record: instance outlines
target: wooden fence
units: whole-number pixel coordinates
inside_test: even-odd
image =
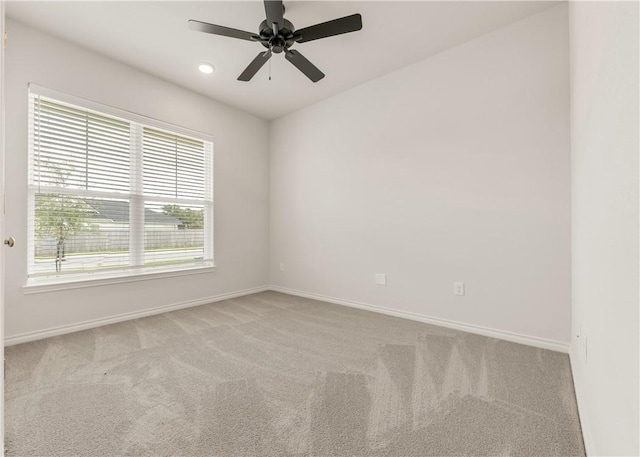
[[[65,241],[64,248],[65,254],[96,252],[108,252],[127,251],[129,247],[129,235],[128,231],[115,230],[101,231],[79,234],[71,237]],[[174,249],[200,247],[204,245],[204,229],[182,229],[180,230],[145,230],[145,249]],[[56,255],[57,240],[52,238],[46,239],[37,239],[35,243],[35,257],[51,257]]]

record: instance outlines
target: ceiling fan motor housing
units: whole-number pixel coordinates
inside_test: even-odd
[[[292,46],[295,41],[294,34],[295,28],[291,22],[285,19],[284,20],[284,26],[278,30],[278,34],[274,36],[274,29],[268,24],[266,20],[261,23],[259,27],[259,34],[262,39],[261,42],[266,48],[270,48],[273,53],[280,53]]]

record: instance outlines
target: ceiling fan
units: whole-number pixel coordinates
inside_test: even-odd
[[[266,19],[259,26],[259,34],[194,20],[188,20],[189,26],[192,30],[261,43],[267,50],[258,54],[237,79],[241,81],[249,81],[271,57],[273,53],[285,53],[285,58],[315,83],[324,77],[324,74],[298,51],[290,48],[296,43],[301,43],[361,30],[362,21],[359,13],[296,30],[292,23],[283,17],[285,9],[282,0],[264,0]]]

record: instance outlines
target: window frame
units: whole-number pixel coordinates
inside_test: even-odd
[[[26,282],[23,288],[24,294],[92,286],[203,273],[215,271],[214,227],[214,141],[212,136],[152,118],[86,99],[67,94],[29,82],[27,94],[28,104],[28,156],[27,199],[27,259]],[[130,123],[130,172],[129,191],[123,194],[103,192],[104,197],[127,198],[131,209],[129,260],[127,267],[110,270],[100,270],[69,274],[53,274],[45,276],[28,276],[35,259],[35,196],[43,188],[35,180],[33,173],[35,153],[34,136],[35,119],[32,105],[34,97],[38,96],[85,110],[121,119]],[[143,132],[145,127],[204,142],[204,159],[205,163],[203,199],[174,198],[145,194],[142,187],[143,171]],[[200,262],[171,264],[164,266],[148,266],[140,265],[140,255],[144,256],[144,239],[130,235],[135,232],[144,234],[144,225],[140,226],[144,211],[145,203],[155,201],[159,203],[192,204],[204,205],[204,240],[203,247],[205,260]],[[134,206],[141,212],[137,220],[133,222]],[[82,194],[83,190],[69,189],[67,193],[75,195]],[[56,189],[47,186],[44,192]]]

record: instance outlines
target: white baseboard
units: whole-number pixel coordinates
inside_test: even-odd
[[[576,349],[572,346],[569,353],[570,363],[575,393],[582,433],[585,450],[587,456],[597,456],[589,424],[588,419],[588,413],[584,393],[584,389],[582,377],[578,375],[575,361],[578,360],[579,355],[576,353]]]
[[[5,338],[5,346],[13,345],[115,323],[162,313],[224,300],[269,290],[318,300],[417,321],[513,342],[565,353],[569,353],[569,343],[551,340],[459,322],[409,312],[401,311],[380,306],[340,299],[333,297],[276,286],[265,286],[207,297],[201,299],[182,302],[129,313],[125,313],[98,319],[9,336]]]
[[[174,304],[161,306],[140,311],[120,314],[103,318],[97,319],[30,332],[10,336],[5,338],[5,346],[9,346],[50,337],[93,328],[101,326],[172,311],[206,304],[251,294],[269,290],[267,286],[253,288],[202,298],[202,299],[186,301]]]
[[[270,290],[297,296],[314,299],[331,303],[375,312],[398,317],[454,329],[526,345],[550,350],[565,353],[569,352],[570,343],[541,338],[532,336],[454,321],[384,307],[370,304],[340,299],[336,298],[308,292],[276,286],[269,286]]]

